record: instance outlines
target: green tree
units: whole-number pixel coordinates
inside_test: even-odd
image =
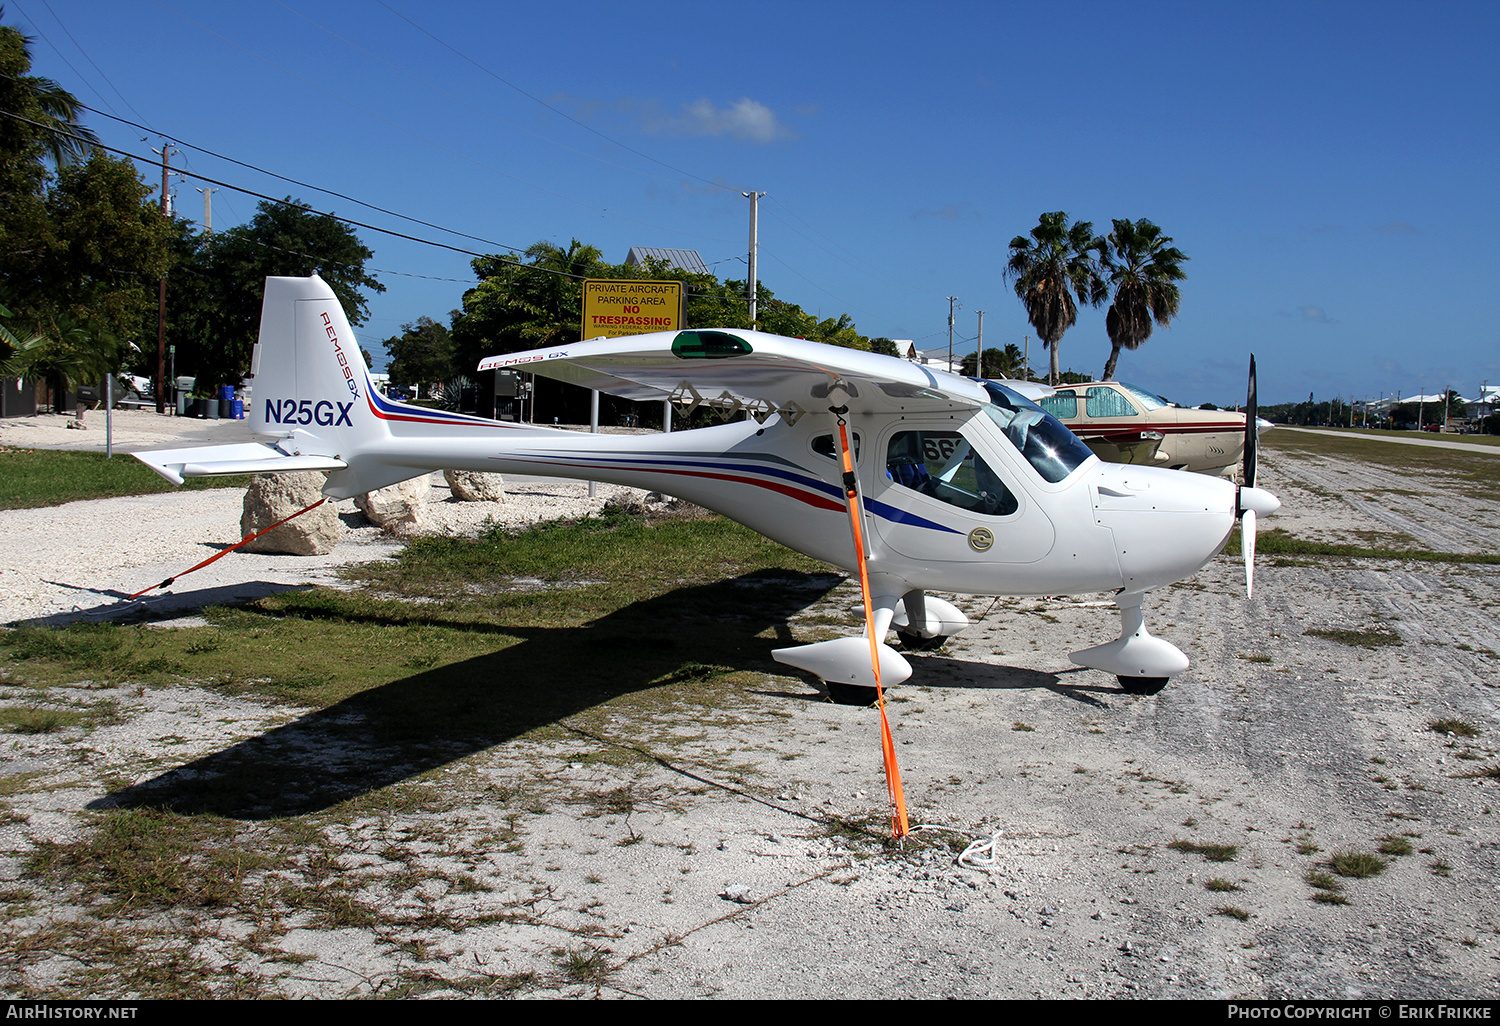
[[[1051,354],[1049,383],[1058,384],[1060,373],[1058,346],[1064,333],[1076,323],[1077,309],[1074,299],[1091,306],[1100,306],[1107,294],[1095,254],[1103,242],[1095,236],[1091,222],[1069,223],[1068,214],[1060,211],[1041,215],[1037,226],[1030,230],[1030,236],[1017,236],[1010,242],[1005,277],[1023,304],[1030,322]]]
[[[319,275],[332,288],[352,326],[363,324],[368,317],[367,292],[380,293],[386,288],[364,269],[373,253],[348,226],[331,215],[314,213],[299,201],[288,198],[280,202],[263,201],[250,222],[210,236],[193,238],[184,223],[179,223],[171,247],[175,257],[168,284],[169,343],[176,345],[178,373],[197,375],[202,386],[238,382],[247,371],[258,332],[265,277]],[[155,338],[155,323],[152,317],[149,335]]]
[[[745,281],[720,281],[711,274],[691,274],[657,259],[634,265],[606,263],[598,249],[574,239],[566,249],[541,241],[520,255],[493,255],[476,258],[472,265],[479,283],[464,294],[462,312],[455,312],[452,323],[455,362],[460,372],[468,373],[488,356],[577,342],[581,329],[582,281],[586,278],[620,280],[674,280],[684,283],[684,324],[689,327],[750,328]],[[775,297],[763,285],[759,286],[761,330],[862,349],[869,345],[848,315],[821,319]],[[587,408],[587,394],[578,389],[539,378],[535,381],[537,418],[577,419]],[[634,406],[605,396],[601,414],[605,419]],[[654,407],[650,403],[637,409],[644,424],[654,415]],[[482,378],[476,384],[486,390],[491,384]]]
[[[1104,276],[1113,292],[1113,301],[1106,314],[1106,327],[1112,346],[1102,380],[1112,380],[1121,349],[1135,350],[1149,338],[1155,325],[1168,326],[1180,307],[1180,289],[1176,283],[1187,277],[1180,265],[1189,260],[1154,223],[1144,218],[1135,222],[1116,218],[1101,250],[1101,263]]]
[[[53,244],[38,263],[35,287],[49,309],[72,312],[75,318],[96,320],[115,335],[130,335],[147,311],[155,313],[157,282],[166,270],[168,236],[172,230],[155,203],[147,202],[151,192],[131,162],[96,151],[84,162],[63,167],[45,201]]]
[[[592,277],[608,277],[599,249],[574,239],[566,250],[544,240],[534,244],[520,257],[505,255],[477,257],[471,264],[480,283],[463,295],[463,312],[453,319],[453,339],[459,371],[470,371],[486,356],[554,346],[577,340],[581,325],[582,280]]]
[[[0,26],[0,191],[0,279],[18,319],[40,326],[42,300],[37,280],[42,264],[68,241],[59,238],[49,218],[47,196],[54,172],[86,159],[97,138],[78,122],[79,102],[53,81],[31,75],[30,39],[11,26]],[[62,296],[52,295],[52,307],[64,306]]]
[[[416,322],[403,325],[402,334],[385,340],[382,344],[390,357],[388,373],[393,383],[430,383],[448,380],[461,372],[454,359],[454,344],[448,328],[423,315]]]
[[[978,375],[974,374],[975,354],[971,353],[963,357],[961,364],[961,372],[964,376],[997,379],[1018,379],[1024,372],[1024,355],[1021,349],[1013,343],[1008,343],[1004,349],[986,348],[983,354],[983,373]]]
[[[99,141],[96,135],[79,121],[80,105],[74,96],[50,79],[30,75],[32,39],[11,26],[0,26],[0,95],[0,107],[10,115],[0,119],[0,152],[17,155],[29,162],[41,157],[59,167],[85,159]]]

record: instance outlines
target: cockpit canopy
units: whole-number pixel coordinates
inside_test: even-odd
[[[984,380],[983,385],[990,399],[983,409],[1006,437],[1047,482],[1061,482],[1093,455],[1086,445],[1059,421],[1036,404],[1008,387]]]

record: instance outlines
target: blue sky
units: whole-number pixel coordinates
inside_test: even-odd
[[[1500,379],[1500,327],[1494,322],[1500,255],[1492,236],[1500,215],[1500,4],[1487,3],[802,3],[418,3],[400,0],[5,0],[4,20],[33,36],[34,73],[53,78],[88,104],[182,141],[176,167],[399,231],[483,252],[579,238],[620,262],[631,245],[697,249],[721,277],[744,277],[749,189],[767,192],[760,208],[760,280],[778,295],[825,317],[849,312],[862,332],[946,347],[948,296],[959,297],[956,336],[971,340],[982,309],[986,345],[1020,344],[1032,330],[1002,274],[1009,240],[1055,209],[1106,231],[1111,218],[1153,219],[1189,257],[1180,317],[1122,360],[1118,374],[1186,404],[1242,398],[1248,353],[1257,353],[1262,403],[1457,388],[1464,396]],[[443,321],[473,281],[467,256],[361,230],[386,293],[375,298],[360,340],[384,361],[378,342],[423,314]],[[1063,365],[1098,375],[1109,353],[1103,310],[1085,309],[1059,346]],[[488,241],[478,244],[225,163],[192,145]],[[144,154],[161,138],[91,114],[87,121],[109,146]],[[258,201],[226,189],[213,195],[216,228],[248,220]],[[173,181],[181,213],[201,217],[200,180]],[[1033,336],[1032,365],[1047,359]]]

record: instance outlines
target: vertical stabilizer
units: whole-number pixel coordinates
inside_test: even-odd
[[[383,424],[373,415],[369,379],[354,333],[335,293],[320,277],[267,277],[259,337],[252,356],[253,401],[249,419],[252,430],[259,437],[291,439],[296,451],[307,454],[332,455],[354,451],[360,444],[386,433]]]

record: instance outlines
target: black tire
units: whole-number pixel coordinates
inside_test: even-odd
[[[876,688],[842,682],[825,681],[830,699],[836,704],[865,707],[874,703],[877,696]]]
[[[1166,685],[1170,678],[1166,677],[1137,677],[1117,676],[1117,680],[1124,691],[1130,694],[1148,696],[1158,694]]]
[[[904,631],[896,630],[897,638],[903,649],[910,651],[934,651],[942,647],[947,642],[947,636],[939,635],[930,638],[919,634]]]

